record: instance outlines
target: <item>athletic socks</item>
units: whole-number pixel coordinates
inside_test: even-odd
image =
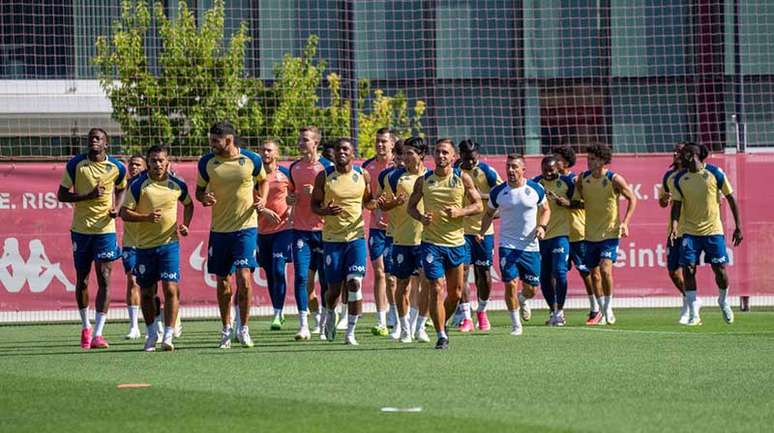
[[[602,297],[596,297],[596,301],[598,308],[597,312],[598,311],[600,311],[604,312],[604,298]]]
[[[686,297],[688,304],[690,313],[690,317],[695,318],[699,318],[700,308],[699,304],[697,300],[697,293],[694,289],[694,291],[686,291]]]
[[[300,328],[304,328],[308,329],[308,317],[309,313],[307,310],[303,310],[299,312],[299,324]]]
[[[479,299],[478,304],[477,312],[481,313],[486,311],[488,303],[488,300],[483,300]]]
[[[412,330],[416,329],[416,325],[418,318],[418,310],[412,306],[409,311],[409,323],[410,327],[409,328],[407,328]]]
[[[471,311],[471,304],[468,302],[464,303],[462,303],[462,308],[464,316],[464,318],[468,320],[472,320]]]
[[[174,326],[165,326],[163,336],[164,340],[170,340],[173,338],[174,332]]]
[[[380,327],[386,327],[387,325],[387,311],[381,310],[383,311],[377,311],[377,326]]]
[[[349,315],[348,316],[348,323],[346,333],[348,335],[354,335],[356,325],[360,316],[355,314],[351,314]]]
[[[82,324],[82,328],[90,328],[91,326],[89,320],[89,308],[87,307],[85,308],[79,309],[79,313]]]
[[[527,301],[528,300],[524,297],[523,293],[519,292],[517,296],[518,298],[518,300],[521,305],[525,305]]]
[[[726,305],[728,301],[727,300],[728,288],[724,289],[719,289],[718,303],[721,307],[722,306]]]
[[[241,320],[240,309],[239,305],[235,304],[233,306],[232,317],[234,325],[233,328],[237,330],[241,329]]]
[[[95,331],[94,335],[97,336],[102,336],[102,334],[106,321],[106,319],[107,313],[98,312],[96,313],[95,322]]]
[[[600,311],[599,306],[597,302],[597,298],[593,295],[588,295],[588,298],[591,312],[596,313]]]
[[[415,329],[415,331],[419,331],[420,329],[424,329],[425,326],[428,319],[428,317],[426,316],[419,315],[417,321]]]
[[[139,306],[135,305],[131,305],[127,306],[127,308],[128,313],[130,322],[130,330],[138,328],[138,318]]]
[[[409,315],[405,315],[405,316],[400,317],[401,328],[406,334],[411,335],[411,332],[408,331],[413,328],[411,328]]]
[[[448,337],[445,331],[443,330],[435,332],[437,333],[437,338],[443,338],[448,340]]]
[[[389,312],[388,314],[392,318],[388,320],[395,320],[397,323],[398,318],[397,305],[395,304],[390,304],[389,307]],[[391,322],[388,322],[388,326],[389,324]]]
[[[610,295],[604,297],[604,311],[612,311],[612,295]]]
[[[510,316],[513,328],[521,328],[521,321],[519,312],[518,308],[514,310],[510,311]]]

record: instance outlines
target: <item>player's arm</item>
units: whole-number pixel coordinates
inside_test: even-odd
[[[669,242],[672,243],[676,240],[678,231],[679,221],[681,215],[682,207],[682,201],[678,199],[672,199],[672,203],[670,215],[670,223]]]
[[[735,227],[732,237],[733,242],[734,246],[740,245],[743,239],[742,231],[741,220],[738,208],[737,203],[733,194],[726,194],[725,196],[734,219]]]
[[[311,206],[313,213],[321,216],[334,215],[341,213],[343,209],[340,206],[336,205],[332,202],[324,206],[323,207],[325,182],[325,171],[322,171],[317,174],[313,187],[311,201]]]
[[[269,192],[269,184],[268,180],[265,176],[255,184],[255,191],[253,207],[259,212],[266,207],[265,206]]]
[[[430,224],[432,220],[432,214],[428,212],[424,214],[419,212],[417,207],[423,196],[423,189],[424,177],[420,176],[415,182],[414,187],[407,206],[407,214],[424,225]]]
[[[187,201],[189,202],[184,204],[183,219],[183,224],[178,226],[178,229],[181,235],[187,236],[189,232],[189,228],[194,214],[195,208],[193,202],[190,200]]]
[[[71,203],[83,201],[90,200],[100,197],[104,192],[105,188],[100,185],[95,186],[93,190],[88,193],[84,194],[79,194],[71,190],[63,185],[60,185],[57,194],[57,199],[61,202],[67,203]]]
[[[128,200],[121,208],[119,214],[124,221],[131,222],[158,222],[161,218],[161,209],[156,209],[148,213],[141,213],[136,211],[135,206],[135,200]]]
[[[479,232],[476,237],[478,242],[482,242],[493,221],[497,215],[497,209],[490,206],[488,206],[484,213],[482,217],[481,224],[481,228]]]
[[[621,237],[628,237],[629,233],[629,225],[637,204],[637,199],[630,186],[623,177],[623,176],[616,174],[613,178],[614,187],[627,199],[627,207],[624,218],[621,225]]]
[[[116,189],[114,193],[114,198],[113,205],[109,213],[112,219],[118,217],[118,211],[124,202],[126,196],[127,188],[122,188],[120,189]]]
[[[465,189],[465,193],[469,203],[468,205],[462,208],[454,208],[450,206],[445,207],[444,209],[449,217],[452,218],[465,217],[479,214],[483,211],[482,201],[479,192],[472,179],[467,173],[462,173],[462,179]]]
[[[364,169],[362,173],[365,184],[363,199],[363,207],[370,211],[373,211],[380,208],[378,201],[373,198],[371,187],[370,174],[366,171]]]
[[[206,191],[206,186],[197,186],[195,193],[196,200],[198,201],[205,207],[213,206],[217,201],[213,192]]]
[[[549,224],[551,214],[550,207],[548,201],[544,199],[542,204],[538,205],[538,212],[536,233],[536,237],[541,240],[544,239],[548,224]]]

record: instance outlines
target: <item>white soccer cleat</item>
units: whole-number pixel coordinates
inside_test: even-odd
[[[222,349],[230,349],[231,347],[232,332],[232,328],[225,328],[221,333],[221,339],[219,344],[219,348]]]
[[[147,336],[144,346],[144,351],[147,352],[154,352],[156,349],[156,338],[153,338],[153,336],[149,336],[148,338]]]
[[[698,316],[694,316],[696,317],[691,317],[686,325],[687,326],[701,326],[703,323],[700,317]]]
[[[306,327],[301,327],[294,337],[296,341],[307,341],[311,339],[311,334],[308,328]]]
[[[523,321],[528,321],[531,319],[532,315],[531,309],[529,305],[528,301],[523,301],[519,307],[520,314],[522,322]]]
[[[347,345],[351,345],[356,346],[360,344],[356,341],[354,334],[347,334],[346,336],[345,334],[345,339],[344,343]]]
[[[729,304],[725,304],[720,306],[724,321],[728,324],[732,324],[734,321],[734,314],[732,309],[730,305]]]
[[[689,307],[686,302],[681,308],[678,323],[682,325],[687,325],[687,324],[690,319],[690,311]]]
[[[317,325],[311,329],[311,334],[320,334],[321,330],[320,326],[318,325]]]
[[[389,335],[389,337],[393,340],[400,340],[402,336],[401,328],[397,323],[396,325],[393,329],[393,330]]]
[[[402,330],[400,334],[400,340],[398,340],[402,343],[411,343],[413,339],[411,333],[407,330]]]
[[[340,319],[339,319],[337,324],[336,327],[337,330],[346,330],[348,326],[348,315],[344,314],[346,315],[341,315]]]
[[[249,333],[247,326],[243,326],[241,330],[237,333],[239,342],[244,348],[250,348],[254,347],[254,343]]]
[[[173,342],[173,337],[171,334],[168,338],[164,338],[161,344],[162,350],[165,351],[174,351],[175,349]]]
[[[521,336],[523,332],[523,328],[521,327],[512,327],[512,331],[510,333],[511,336]]]
[[[141,337],[141,333],[139,329],[140,328],[135,327],[130,329],[129,333],[125,336],[125,339],[129,340],[133,340],[137,339]]]
[[[605,316],[606,321],[608,325],[614,325],[616,322],[616,318],[611,308],[610,310],[606,311]]]

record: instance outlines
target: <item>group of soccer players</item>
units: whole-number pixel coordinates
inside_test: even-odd
[[[376,156],[355,166],[356,149],[352,140],[343,137],[325,145],[326,158],[320,155],[321,133],[314,125],[300,129],[297,145],[301,156],[287,168],[280,165],[281,143],[275,139],[263,140],[258,154],[239,146],[237,131],[226,121],[211,126],[209,137],[211,151],[199,159],[195,199],[212,211],[206,270],[215,276],[222,329],[219,348],[230,348],[233,338],[245,347],[254,347],[248,326],[252,296],[251,276],[257,266],[264,268],[273,309],[272,330],[283,328],[287,264],[293,262],[295,295],[299,324],[295,340],[308,340],[317,332],[323,340],[334,341],[338,330],[345,330],[344,343],[357,346],[355,329],[362,313],[363,287],[368,258],[373,265],[377,323],[371,333],[404,342],[431,341],[424,328],[429,317],[436,329],[436,349],[448,348],[447,324],[454,315],[459,332],[489,331],[487,307],[491,294],[495,220],[499,220],[499,267],[514,337],[523,334],[522,322],[532,318],[528,300],[540,289],[550,311],[546,325],[564,326],[568,270],[574,264],[584,282],[590,303],[587,325],[614,324],[612,275],[620,237],[627,237],[637,198],[623,176],[608,169],[612,156],[609,146],[593,145],[588,148],[588,170],[576,176],[571,170],[576,160],[572,147],[561,147],[541,161],[540,176],[528,178],[525,158],[514,153],[506,156],[504,182],[495,168],[479,160],[480,145],[469,139],[457,145],[449,138],[437,139],[432,150],[421,136],[402,141],[387,127],[376,132]],[[174,338],[179,336],[179,236],[186,236],[195,210],[185,182],[170,171],[169,150],[158,144],[124,164],[106,153],[109,137],[98,127],[88,133],[88,152],[68,161],[58,193],[59,201],[75,203],[71,234],[77,279],[76,297],[82,322],[81,348],[108,348],[103,332],[108,308],[111,262],[123,256],[127,279],[127,303],[130,320],[129,339],[139,338],[138,309],[147,327],[144,351],[174,350]],[[662,207],[672,206],[668,234],[669,275],[685,298],[680,324],[701,325],[695,275],[701,253],[712,266],[720,293],[718,302],[726,322],[734,322],[728,299],[727,257],[720,214],[720,195],[727,198],[735,219],[734,246],[742,241],[740,220],[730,184],[720,169],[703,161],[709,155],[705,147],[681,142],[675,149],[673,165],[663,178]],[[93,329],[89,319],[88,279],[93,262],[97,277],[96,322]],[[478,302],[474,327],[466,275],[472,271]],[[123,255],[116,236],[115,216],[124,219]],[[365,211],[372,213],[366,242]],[[619,210],[620,197],[628,203],[622,219]],[[425,159],[432,151],[433,169],[427,168]],[[156,292],[160,282],[164,298],[163,306]],[[183,219],[178,221],[178,201],[183,205]],[[310,330],[310,308],[316,323]],[[319,297],[314,287],[319,278]]]

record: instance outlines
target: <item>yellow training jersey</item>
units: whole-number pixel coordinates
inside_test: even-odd
[[[465,198],[465,189],[462,179],[462,171],[458,168],[453,168],[450,174],[444,177],[440,177],[433,171],[427,171],[424,176],[422,190],[425,212],[432,214],[432,222],[428,225],[423,227],[422,241],[440,246],[458,247],[465,244],[464,235],[464,218],[449,218],[443,210],[447,206],[463,208]]]
[[[124,207],[142,214],[150,213],[157,209],[161,211],[161,219],[157,222],[137,222],[137,240],[136,247],[142,249],[152,248],[178,241],[177,228],[177,202],[179,201],[185,205],[192,203],[187,186],[182,180],[170,174],[164,180],[154,181],[146,172],[141,175],[131,184]]]
[[[569,234],[569,242],[579,242],[585,240],[585,208],[574,208],[569,210],[570,221]],[[566,176],[574,185],[577,180],[577,175],[571,172]],[[573,200],[577,199],[573,196]]]
[[[679,171],[674,169],[669,169],[664,175],[662,181],[662,187],[660,193],[660,199],[664,197],[666,194],[674,191],[674,180]],[[681,212],[678,222],[677,236],[682,236],[683,232],[683,226],[685,217],[684,213]],[[672,217],[668,218],[667,233],[668,235],[671,231],[671,218]],[[671,209],[670,212],[671,215]]]
[[[137,247],[138,239],[138,231],[139,223],[123,221],[123,240],[122,244],[124,248],[132,248]],[[143,173],[142,173],[128,180],[129,189],[131,188],[131,184],[136,180],[140,178]]]
[[[614,188],[613,179],[615,175],[612,171],[608,171],[598,178],[594,177],[590,171],[585,171],[577,182],[582,182],[582,186],[576,186],[576,191],[584,203],[586,212],[585,219],[585,241],[597,242],[609,239],[620,239],[619,194]]]
[[[331,203],[340,207],[344,210],[337,215],[327,215],[323,217],[324,221],[322,233],[323,241],[328,242],[345,242],[364,237],[363,200],[366,189],[365,179],[361,167],[354,165],[349,173],[339,173],[333,165],[325,168],[324,196],[322,206],[324,207]]]
[[[468,170],[460,168],[463,172],[468,174],[481,195],[482,204],[484,209],[487,209],[488,197],[491,189],[502,182],[502,180],[494,168],[487,164],[479,161],[475,166]],[[477,235],[480,231],[483,212],[475,215],[469,216],[464,218],[464,233],[467,235]],[[494,225],[490,225],[489,229],[487,230],[486,234],[494,234]],[[469,204],[467,197],[465,199],[465,207]]]
[[[384,194],[387,199],[391,199],[395,196],[387,185],[387,178],[390,173],[398,168],[392,166],[383,170],[378,174],[377,183],[377,188],[375,194],[372,189],[372,193],[376,198]],[[386,217],[387,225],[385,232],[387,237],[392,237],[394,232],[395,224],[389,217],[390,215],[394,215],[395,208],[385,212],[388,217],[387,219]]]
[[[545,235],[545,239],[549,239],[562,236],[569,236],[570,226],[570,209],[559,205],[551,197],[548,200],[550,211],[550,218]],[[548,180],[541,175],[534,178],[533,181],[540,184],[545,189],[546,193],[550,192],[559,197],[566,198],[571,201],[574,194],[574,185],[571,179],[568,177],[560,175],[556,179]]]
[[[68,161],[60,185],[67,189],[73,188],[74,192],[78,194],[88,194],[98,185],[104,186],[104,193],[98,198],[73,203],[74,209],[71,230],[76,233],[85,234],[92,234],[115,233],[115,220],[108,215],[113,205],[114,191],[126,189],[126,170],[124,164],[109,155],[102,162],[90,161],[86,155],[78,155]]]
[[[723,228],[720,216],[720,201],[721,195],[726,196],[732,194],[733,190],[724,173],[721,169],[713,165],[707,164],[696,173],[685,170],[680,171],[674,178],[673,200],[682,202],[681,214],[684,214],[683,226],[683,233],[698,236],[723,235]]]
[[[202,157],[198,163],[197,186],[206,189],[214,194],[216,202],[212,207],[212,213],[211,232],[228,233],[257,227],[257,215],[253,207],[254,199],[253,193],[256,185],[266,177],[261,157],[255,153],[245,149],[240,149],[239,154],[231,158],[226,158],[210,153]]]
[[[405,168],[396,169],[391,172],[387,179],[387,187],[391,194],[395,196],[404,194],[407,199],[405,203],[390,210],[390,223],[395,225],[393,233],[393,244],[401,246],[415,246],[420,244],[422,240],[423,226],[421,222],[416,220],[409,215],[407,211],[408,205],[408,199],[413,192],[414,186],[416,181],[420,176],[424,176],[428,171],[427,167],[422,166],[417,174],[412,174]],[[423,200],[416,205],[420,213],[424,212]]]

